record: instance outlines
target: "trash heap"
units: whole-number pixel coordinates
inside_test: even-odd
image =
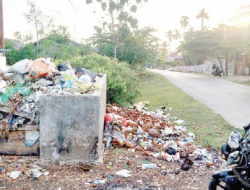
[[[112,149],[118,147],[124,147],[129,148],[131,152],[142,151],[144,155],[149,156],[169,162],[180,162],[182,170],[187,171],[193,164],[204,165],[209,167],[214,166],[217,162],[221,162],[221,158],[218,156],[217,151],[209,151],[206,149],[195,145],[195,134],[188,132],[184,121],[171,116],[170,112],[172,108],[168,109],[162,106],[162,110],[154,111],[146,111],[144,104],[142,102],[135,105],[133,109],[128,109],[122,108],[117,105],[107,105],[107,113],[105,116],[104,141],[106,149]],[[143,169],[152,168],[157,168],[156,164],[146,164],[141,166]]]
[[[101,76],[89,70],[83,68],[73,69],[72,68],[69,63],[60,64],[56,67],[49,59],[40,58],[33,61],[26,59],[18,62],[11,66],[9,66],[0,71],[0,124],[1,130],[7,133],[11,129],[16,129],[24,124],[35,125],[39,125],[39,97],[42,95],[78,95],[87,93],[91,93],[100,87],[98,81]]]

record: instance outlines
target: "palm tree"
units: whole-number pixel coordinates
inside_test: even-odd
[[[208,13],[205,12],[205,8],[203,9],[202,9],[198,15],[196,17],[197,19],[201,19],[201,30],[205,29],[204,28],[204,19],[209,19],[209,17]]]
[[[185,16],[182,16],[180,22],[181,26],[183,29],[183,30],[188,26],[189,22],[189,17]]]

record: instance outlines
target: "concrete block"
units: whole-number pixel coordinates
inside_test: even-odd
[[[99,82],[100,84],[100,89],[93,92],[93,94],[73,95],[42,95],[39,100],[40,114],[40,157],[42,161],[55,161],[78,162],[88,163],[87,162],[101,163],[103,158],[104,146],[102,142],[103,136],[104,115],[106,112],[106,76],[105,74]]]

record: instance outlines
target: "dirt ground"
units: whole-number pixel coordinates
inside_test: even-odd
[[[60,190],[65,189],[167,189],[171,190],[198,189],[207,189],[211,174],[217,170],[219,166],[214,166],[209,168],[201,161],[195,161],[195,164],[187,171],[182,171],[180,168],[180,163],[168,162],[163,160],[159,160],[151,156],[143,155],[143,152],[132,152],[124,148],[109,150],[105,150],[104,163],[99,165],[91,165],[90,171],[83,171],[82,166],[80,165],[66,165],[60,166],[60,163],[48,165],[46,166],[40,163],[39,157],[28,157],[2,156],[2,160],[1,168],[5,167],[5,169],[0,176],[0,189],[56,189]],[[40,177],[29,176],[25,173],[31,169],[40,167],[39,171],[43,173]],[[122,177],[115,174],[118,171],[122,170],[123,168],[131,172],[131,177]],[[12,171],[21,171],[22,173],[17,179],[13,179],[7,175]],[[149,163],[153,163],[157,164],[157,168],[143,170],[141,166]],[[43,175],[46,171],[48,175]]]
[[[237,75],[239,76],[222,76],[222,78],[233,82],[242,83],[250,82],[250,76],[244,75],[245,76],[241,75]]]

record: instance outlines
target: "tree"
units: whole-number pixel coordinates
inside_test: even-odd
[[[204,19],[209,19],[209,16],[207,12],[205,12],[205,8],[203,9],[202,9],[198,15],[196,17],[197,19],[201,19],[201,30],[204,30]]]
[[[100,26],[98,27],[107,33],[111,33],[112,37],[112,43],[114,55],[114,58],[117,58],[117,50],[121,44],[122,29],[126,28],[133,29],[137,27],[138,25],[138,21],[134,16],[137,10],[137,5],[141,3],[143,1],[141,0],[135,0],[131,1],[127,0],[96,0],[96,1],[101,7],[105,15],[102,17],[103,21],[101,27]],[[86,0],[86,4],[89,4],[93,2],[93,0]],[[148,0],[144,0],[145,3]]]
[[[166,36],[169,42],[170,42],[171,44],[172,40],[177,40],[181,38],[181,35],[179,31],[177,30],[168,30],[166,34]]]
[[[29,12],[24,14],[25,18],[27,21],[27,22],[31,24],[35,27],[36,35],[37,46],[39,46],[39,39],[43,38],[42,37],[50,35],[50,32],[54,29],[55,25],[55,20],[53,16],[44,15],[39,7],[37,7],[35,3],[30,0],[28,0]]]
[[[184,31],[186,27],[187,27],[189,23],[189,17],[185,16],[182,16],[180,22],[181,26],[183,29]]]
[[[34,36],[30,33],[31,34],[26,34],[22,35],[19,31],[16,31],[13,35],[16,39],[22,42],[27,43],[32,41],[33,37]]]
[[[43,21],[42,11],[38,8],[37,7],[35,3],[31,1],[26,2],[28,3],[29,8],[29,12],[24,14],[25,15],[25,19],[30,23],[35,26],[36,34],[37,45],[39,45],[38,40],[39,42],[39,34],[41,33],[42,27],[42,19]]]
[[[148,62],[153,62],[158,55],[159,49],[159,39],[153,34],[157,31],[154,28],[148,27],[131,31],[126,27],[122,27],[120,31],[120,39],[121,44],[117,49],[117,58],[121,61],[125,61],[131,64],[134,68],[143,65]],[[114,57],[113,49],[114,45],[112,39],[112,34],[107,32],[103,32],[101,28],[96,27],[96,33],[88,40],[97,49],[100,54],[105,56]]]
[[[144,28],[135,30],[134,32],[130,33],[124,41],[124,44],[118,50],[119,55],[119,60],[129,62],[134,67],[145,66],[146,63],[150,62],[154,62],[159,53],[159,39],[155,36],[154,35],[155,29],[151,27],[146,27]]]

